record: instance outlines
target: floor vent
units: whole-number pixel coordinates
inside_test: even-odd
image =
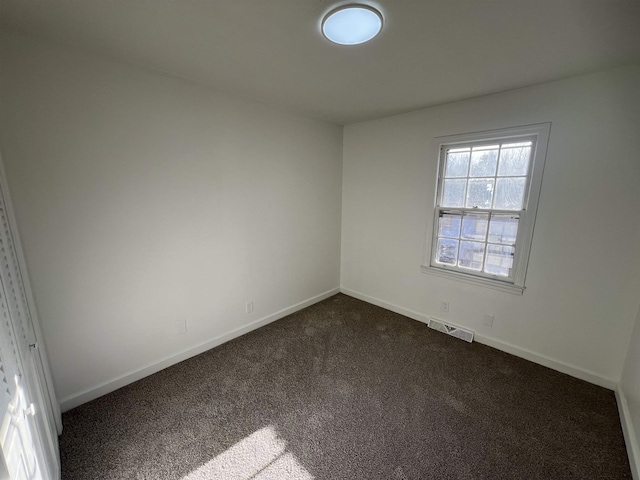
[[[439,320],[433,318],[429,318],[428,327],[435,330],[442,332],[449,335],[466,341],[470,343],[473,341],[474,336],[474,332],[469,330],[463,329],[459,327],[447,324]]]

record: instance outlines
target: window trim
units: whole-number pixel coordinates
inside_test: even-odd
[[[436,137],[434,141],[438,149],[435,189],[432,206],[433,214],[429,216],[423,261],[421,268],[423,272],[455,280],[478,285],[516,294],[522,295],[525,289],[525,282],[542,182],[551,123],[544,123],[477,132]],[[506,214],[517,213],[520,217],[513,267],[513,277],[509,278],[483,273],[478,274],[465,272],[442,264],[434,265],[434,246],[437,241],[437,224],[440,211],[456,211],[455,207],[440,207],[438,196],[442,189],[445,149],[471,143],[488,143],[524,137],[536,137],[531,159],[529,183],[526,187],[524,206],[522,210],[515,211],[509,210],[473,209],[479,211],[489,211]]]

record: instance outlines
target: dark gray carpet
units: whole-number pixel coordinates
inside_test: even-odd
[[[245,479],[394,479],[631,479],[614,393],[477,343],[469,344],[428,329],[424,324],[340,294],[64,414],[64,430],[60,444],[64,479]]]

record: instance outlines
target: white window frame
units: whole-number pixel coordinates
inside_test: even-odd
[[[421,268],[423,272],[516,294],[523,295],[540,193],[551,123],[539,124],[439,137],[434,140],[438,145],[438,164],[433,207],[433,215],[428,223],[425,256]],[[511,277],[506,277],[464,269],[435,262],[439,218],[442,211],[472,210],[467,208],[444,207],[440,205],[443,185],[446,151],[450,148],[509,140],[516,141],[520,139],[533,141],[533,148],[522,210],[510,211],[473,208],[474,212],[519,215],[519,222]]]

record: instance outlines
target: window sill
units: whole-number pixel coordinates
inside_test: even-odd
[[[518,286],[500,281],[489,279],[476,277],[457,272],[434,267],[427,265],[421,265],[422,272],[428,274],[466,283],[480,286],[516,295],[523,295],[525,287]]]

